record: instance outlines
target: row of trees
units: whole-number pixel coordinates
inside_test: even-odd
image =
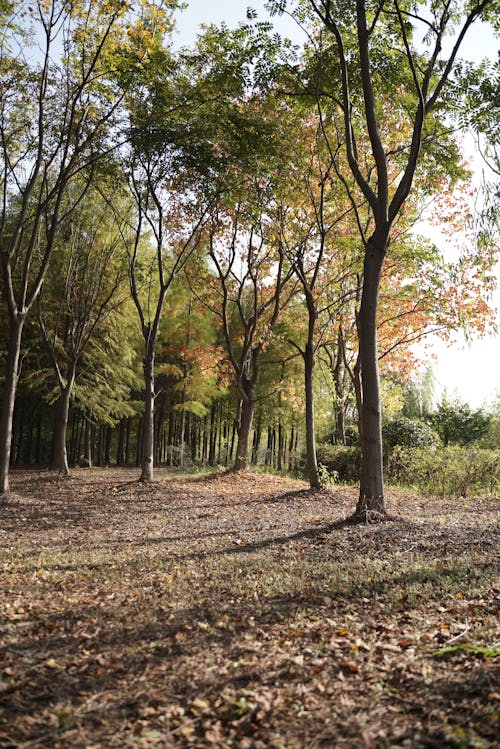
[[[311,487],[320,486],[315,444],[314,396],[328,384],[337,441],[346,441],[346,420],[356,419],[362,448],[362,470],[358,517],[385,512],[383,489],[379,361],[393,378],[408,378],[412,363],[411,344],[433,331],[446,336],[463,325],[483,332],[492,314],[485,300],[492,287],[493,246],[487,233],[454,264],[446,263],[434,247],[412,230],[427,203],[440,193],[439,213],[454,231],[467,229],[471,201],[457,192],[468,176],[448,114],[458,103],[451,76],[461,42],[471,23],[493,10],[494,2],[476,3],[463,17],[447,3],[415,12],[401,3],[307,3],[295,11],[311,32],[301,58],[264,23],[236,29],[208,27],[192,49],[174,50],[169,41],[177,3],[142,2],[140,11],[121,2],[50,2],[2,4],[6,33],[0,40],[2,215],[0,228],[3,307],[9,324],[0,330],[5,356],[4,396],[0,424],[0,491],[6,495],[12,444],[16,459],[42,457],[46,420],[40,397],[55,408],[51,463],[68,472],[68,442],[72,459],[92,461],[92,446],[101,462],[109,462],[112,446],[118,464],[132,458],[142,465],[142,481],[152,480],[154,462],[184,463],[186,450],[194,460],[244,467],[261,454],[278,468],[291,464],[304,434]],[[445,61],[440,57],[443,37],[453,28],[457,39]],[[429,49],[416,45],[417,25],[427,23]],[[272,12],[284,12],[286,3],[270,3]],[[17,384],[22,386],[13,420]]]

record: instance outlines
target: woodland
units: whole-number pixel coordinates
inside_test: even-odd
[[[183,5],[175,0],[0,0],[0,549],[0,747],[214,746],[227,747],[494,747],[498,729],[498,489],[500,470],[500,400],[475,409],[447,391],[436,401],[428,341],[487,336],[495,330],[494,298],[499,245],[500,62],[472,63],[461,56],[463,42],[477,24],[498,35],[500,11],[497,0],[410,2],[403,0],[269,0],[267,21],[249,7],[245,25],[205,25],[190,46],[175,36]],[[276,32],[272,18],[292,15],[306,39],[299,47]],[[485,171],[480,186],[464,153],[464,140],[473,136]],[[438,228],[442,241],[431,241],[422,226]]]

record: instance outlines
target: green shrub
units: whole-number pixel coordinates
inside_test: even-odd
[[[333,445],[329,443],[319,443],[317,446],[317,458],[318,462],[322,467],[322,471],[326,470],[329,476],[335,481],[342,483],[355,483],[359,481],[360,461],[360,452],[359,448],[353,446]]]
[[[440,441],[439,436],[425,423],[417,419],[412,419],[404,417],[400,417],[384,425],[382,431],[384,447],[386,452],[390,452],[395,446],[416,447],[436,446]]]
[[[500,452],[478,448],[467,448],[456,446],[450,446],[437,449],[428,447],[416,448],[397,446],[391,452],[387,460],[386,477],[388,482],[402,485],[415,486],[424,492],[444,496],[464,496],[468,494],[486,492],[493,493],[498,489],[500,482]]]
[[[456,444],[465,445],[481,439],[488,431],[491,416],[480,409],[472,410],[468,403],[463,403],[456,398],[449,401],[445,395],[438,407],[437,411],[430,415],[429,419],[432,425],[438,432],[445,446],[449,444]]]

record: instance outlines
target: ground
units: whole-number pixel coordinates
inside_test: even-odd
[[[160,477],[153,485],[139,485],[136,470],[80,469],[65,481],[47,472],[13,472],[11,500],[0,509],[0,747],[64,747],[92,749],[139,747],[237,747],[241,749],[363,748],[498,747],[500,691],[498,680],[499,630],[498,536],[499,502],[493,498],[438,500],[399,490],[387,492],[393,521],[361,526],[341,522],[355,509],[356,489],[339,487],[312,494],[302,482],[252,472],[201,477]]]

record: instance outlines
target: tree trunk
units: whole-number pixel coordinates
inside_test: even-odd
[[[0,418],[0,495],[7,495],[9,491],[9,472],[12,437],[12,426],[16,391],[19,373],[19,363],[22,333],[24,324],[24,318],[11,319],[9,343],[2,402],[2,406]]]
[[[85,414],[85,462],[87,467],[91,468],[93,464],[92,443],[92,423],[90,414]]]
[[[130,453],[130,434],[131,418],[129,417],[126,424],[125,447],[125,455],[124,457],[125,465],[129,465]]]
[[[212,403],[210,419],[209,447],[209,466],[215,466],[215,460],[216,438],[216,427],[215,423],[216,417],[216,406],[215,401]]]
[[[140,479],[141,482],[150,482],[153,480],[154,444],[154,350],[152,345],[147,348],[144,364],[145,392],[145,405],[143,422],[141,467],[142,469]]]
[[[69,457],[68,459],[70,464],[73,465],[78,462],[76,456],[76,448],[79,426],[79,412],[75,409],[73,409],[71,419],[71,432],[69,442]]]
[[[284,453],[284,446],[283,427],[280,421],[278,424],[278,446],[277,463],[277,467],[278,471],[283,471]]]
[[[355,517],[365,521],[387,512],[384,493],[380,394],[377,343],[377,307],[379,286],[382,266],[387,244],[387,236],[384,241],[376,240],[372,237],[368,242],[365,253],[363,287],[359,315],[359,342],[361,369],[362,399],[361,418],[362,429],[361,440],[361,463],[360,492]]]
[[[111,426],[107,425],[104,429],[104,466],[109,467],[111,460],[110,456],[111,454],[111,450],[112,438],[113,434]]]
[[[255,398],[252,386],[246,389],[246,398],[242,400],[241,405],[238,429],[238,441],[234,466],[235,470],[247,469],[249,462],[249,445],[255,405]]]
[[[318,489],[321,485],[317,463],[315,430],[314,397],[313,381],[314,369],[314,354],[313,345],[310,341],[306,346],[304,357],[305,401],[306,415],[306,450],[308,474],[309,481],[311,489]]]
[[[345,445],[346,441],[345,428],[345,371],[344,367],[345,347],[343,336],[342,327],[339,325],[336,360],[333,370],[333,376],[335,392],[335,435],[337,444]]]
[[[61,391],[55,407],[54,434],[53,449],[52,468],[58,471],[66,476],[70,476],[67,453],[67,447],[66,443],[69,409],[71,393],[74,380],[70,379],[66,385]]]
[[[253,445],[252,450],[252,464],[257,465],[259,457],[262,429],[262,408],[259,408],[256,429],[254,433]]]
[[[122,418],[119,424],[118,429],[118,433],[116,455],[116,465],[121,467],[124,463],[124,440],[125,424],[125,420]]]

